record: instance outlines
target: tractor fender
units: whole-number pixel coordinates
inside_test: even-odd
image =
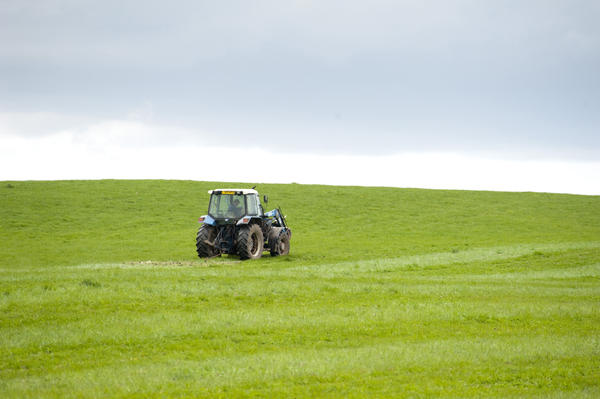
[[[251,220],[260,219],[260,217],[256,216],[250,216],[246,215],[239,219],[236,225],[240,226],[241,225],[247,225],[251,223],[253,221]]]
[[[205,216],[201,216],[198,220],[200,223],[207,224],[213,226],[217,223],[216,222],[210,215],[203,215]]]

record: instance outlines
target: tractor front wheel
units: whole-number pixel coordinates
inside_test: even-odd
[[[261,229],[256,223],[251,225],[240,228],[237,239],[237,252],[242,260],[249,259],[257,259],[262,256],[264,240],[263,234]]]
[[[273,227],[269,235],[269,242],[270,252],[271,256],[285,255],[289,254],[290,246],[290,237],[288,231],[284,231],[282,227]]]

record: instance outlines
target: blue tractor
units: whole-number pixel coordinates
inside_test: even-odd
[[[208,214],[200,217],[199,221],[202,225],[198,231],[196,239],[196,248],[199,257],[205,258],[229,254],[237,255],[242,259],[257,259],[261,257],[264,251],[269,251],[271,256],[288,255],[290,247],[291,232],[280,209],[278,208],[265,213],[260,202],[258,191],[251,189],[216,189],[207,192],[211,195],[208,210]],[[266,195],[264,199],[265,204],[269,201]]]

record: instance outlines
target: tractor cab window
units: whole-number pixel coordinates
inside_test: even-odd
[[[247,202],[247,215],[255,216],[260,214],[259,209],[258,201],[258,197],[256,195],[252,194],[246,196]]]
[[[243,195],[231,194],[213,194],[210,199],[209,212],[210,215],[215,218],[239,218],[245,215],[245,203]]]

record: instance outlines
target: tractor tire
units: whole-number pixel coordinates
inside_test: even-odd
[[[289,254],[290,246],[290,236],[287,231],[284,231],[282,227],[275,227],[270,230],[269,236],[269,243],[271,257],[272,256],[286,255]]]
[[[200,258],[212,257],[219,254],[214,246],[214,242],[217,235],[217,231],[215,227],[208,225],[204,225],[199,228],[196,239],[196,245],[197,253]]]
[[[242,260],[251,259],[257,259],[262,256],[264,241],[262,230],[256,223],[248,226],[241,227],[238,232],[237,241],[237,250],[238,254]]]

